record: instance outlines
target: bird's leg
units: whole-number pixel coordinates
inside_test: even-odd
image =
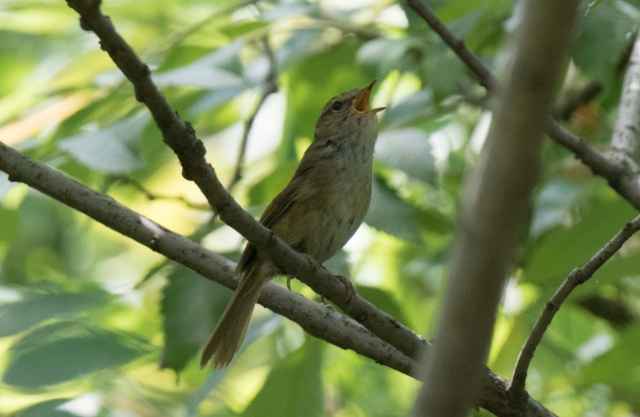
[[[290,285],[290,281],[294,278],[293,275],[289,274],[287,274],[286,277],[286,284],[287,288],[291,291],[292,290]]]

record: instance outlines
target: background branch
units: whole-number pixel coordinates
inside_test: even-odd
[[[549,301],[533,328],[520,352],[515,368],[509,392],[517,399],[521,398],[525,393],[525,386],[529,365],[540,342],[545,332],[555,315],[574,288],[590,279],[597,270],[618,251],[629,238],[640,229],[640,215],[626,225],[582,267],[574,269],[564,281]]]
[[[568,91],[564,95],[559,98],[553,113],[555,117],[561,120],[567,121],[579,107],[590,102],[602,92],[603,88],[600,83],[592,81],[581,87],[576,89],[572,89]]]
[[[269,67],[267,75],[262,85],[262,93],[255,107],[248,117],[245,122],[237,160],[235,166],[234,173],[227,187],[228,192],[231,193],[236,184],[241,180],[243,174],[245,157],[249,135],[256,116],[258,112],[264,103],[267,97],[278,90],[277,79],[278,76],[276,60],[269,43],[268,36],[262,38],[263,48],[269,62]]]
[[[640,227],[640,216],[629,223],[606,245],[595,254],[583,267],[574,269],[560,286],[537,321],[521,351],[514,370],[512,384],[509,391],[516,399],[524,394],[528,369],[536,349],[555,314],[574,288],[587,280],[609,259],[621,248],[622,244],[628,240]],[[633,178],[637,173],[637,136],[640,131],[640,38],[637,33],[628,66],[621,96],[615,130],[611,141],[612,149],[609,153],[609,160],[614,162],[622,172],[621,175],[627,178]]]
[[[640,37],[636,34],[624,81],[615,128],[611,141],[611,149],[609,152],[609,157],[623,167],[630,175],[638,175],[638,134],[640,134]]]
[[[531,192],[538,176],[541,144],[547,116],[552,107],[555,88],[561,76],[561,69],[579,1],[556,2],[552,1],[526,1],[512,64],[503,87],[499,92],[490,129],[477,171],[466,181],[459,213],[459,226],[455,237],[450,260],[451,269],[435,339],[437,343],[427,362],[425,382],[414,407],[414,416],[464,416],[476,390],[481,364],[485,361],[493,332],[496,310],[517,243],[518,230],[531,198]]]
[[[549,116],[547,132],[551,139],[570,150],[586,165],[590,167],[595,174],[604,177],[611,186],[615,190],[635,207],[640,210],[640,178],[637,173],[638,169],[635,163],[626,166],[622,166],[591,147],[582,139],[566,129],[555,120]],[[462,41],[456,38],[453,34],[421,0],[408,0],[409,6],[444,40],[475,75],[480,79],[480,83],[486,87],[490,92],[497,84],[494,76],[475,54],[468,50]]]

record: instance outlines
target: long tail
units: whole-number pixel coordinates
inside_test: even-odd
[[[239,349],[244,337],[255,305],[259,296],[264,280],[260,271],[260,267],[256,265],[242,277],[234,294],[216,328],[207,343],[202,354],[200,364],[202,370],[211,359],[213,369],[225,368]]]

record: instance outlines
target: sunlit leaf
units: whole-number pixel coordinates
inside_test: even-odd
[[[377,67],[379,76],[384,77],[390,72],[394,70],[404,71],[412,68],[418,61],[416,55],[426,54],[424,42],[425,41],[409,37],[400,39],[392,39],[381,37],[370,41],[364,44],[358,52],[357,57],[358,61],[364,65],[373,66]],[[385,56],[384,60],[379,59],[381,56]]]
[[[5,173],[0,171],[0,202],[4,196],[15,184],[8,180],[8,174]]]
[[[583,215],[579,223],[569,229],[557,231],[550,235],[543,238],[525,269],[525,275],[528,281],[540,283],[549,280],[557,282],[565,278],[572,269],[582,265],[610,240],[612,236],[637,215],[636,211],[627,203],[617,200],[603,199],[593,203],[588,212]]]
[[[19,416],[22,417],[76,417],[77,415],[68,411],[57,409],[61,405],[67,403],[70,399],[55,399],[41,402],[21,410],[20,409]]]
[[[204,278],[191,270],[180,265],[176,265],[168,278],[168,283],[163,289],[163,295],[161,306],[164,322],[165,348],[163,353],[162,366],[178,372],[184,368],[189,360],[203,347],[211,333],[228,302],[232,293],[225,288]]]
[[[28,329],[33,326],[45,320],[64,315],[68,315],[92,308],[97,308],[106,304],[110,297],[103,291],[96,290],[79,293],[63,293],[37,294],[25,293],[23,299],[0,305],[0,337],[12,335]]]
[[[210,54],[201,58],[190,64],[164,72],[153,75],[154,81],[160,85],[183,86],[206,88],[248,87],[246,79],[241,74],[242,67],[240,63],[239,56],[242,45],[242,42],[233,42],[226,46],[217,50]]]
[[[280,166],[257,183],[250,188],[249,195],[249,201],[251,206],[253,206],[270,202],[283,190],[290,181],[297,167],[298,163],[296,162],[292,162]]]
[[[46,343],[34,344],[32,348],[11,356],[3,378],[4,383],[18,387],[29,388],[36,388],[59,383],[82,377],[97,371],[121,366],[133,360],[142,354],[140,348],[130,342],[122,335],[104,330],[93,329],[69,336],[64,332],[50,334]]]
[[[433,95],[431,89],[424,89],[417,92],[397,103],[393,103],[384,111],[384,115],[380,124],[380,129],[386,129],[399,127],[421,118],[434,114],[435,110],[432,103]]]
[[[275,314],[270,315],[253,320],[249,325],[245,338],[236,357],[240,357],[248,347],[260,338],[266,337],[275,331],[280,325],[282,321],[282,317]],[[209,377],[189,400],[188,411],[187,415],[192,416],[196,415],[198,406],[211,391],[215,389],[228,373],[229,367],[215,372],[210,372]]]
[[[418,241],[420,238],[419,227],[412,207],[402,199],[380,179],[375,179],[373,182],[371,203],[367,214],[364,221],[369,225],[377,229],[402,239],[413,241]]]
[[[132,117],[116,124],[112,127],[92,133],[77,135],[60,141],[58,146],[72,155],[82,163],[91,168],[110,173],[123,173],[142,168],[145,164],[140,158],[140,133],[149,121],[149,117],[145,115]]]
[[[323,416],[323,390],[321,376],[322,352],[322,342],[312,338],[308,337],[304,346],[277,364],[271,371],[262,389],[249,405],[242,415],[244,417],[256,417],[264,415],[265,410],[282,417]]]
[[[376,287],[358,285],[357,290],[358,294],[385,312],[389,314],[401,323],[408,324],[408,321],[401,307],[390,292]]]
[[[390,166],[403,171],[411,176],[426,182],[433,183],[436,175],[435,166],[435,161],[431,153],[431,148],[428,135],[419,129],[407,129],[385,130],[379,133],[378,139],[376,144],[375,153],[376,157]]]

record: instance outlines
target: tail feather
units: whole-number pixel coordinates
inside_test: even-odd
[[[242,343],[255,305],[259,297],[264,280],[260,276],[259,268],[254,267],[243,276],[233,296],[203,351],[200,363],[201,370],[211,360],[213,369],[225,368],[230,362]]]

